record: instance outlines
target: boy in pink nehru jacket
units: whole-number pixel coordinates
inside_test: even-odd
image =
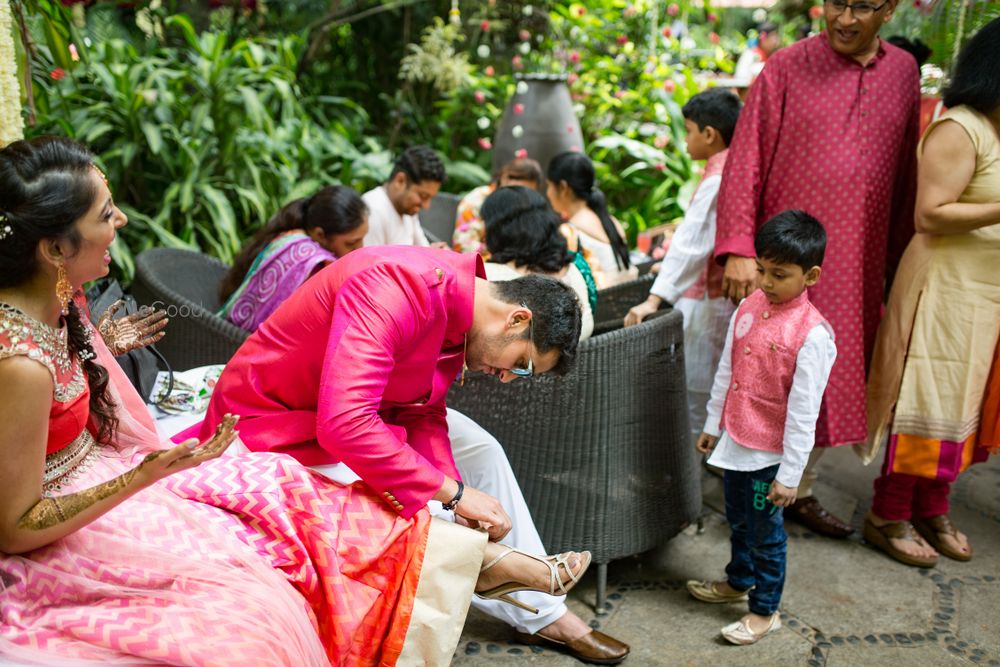
[[[783,509],[794,502],[802,474],[815,441],[816,423],[830,371],[837,355],[832,328],[810,301],[806,289],[819,281],[826,244],[826,232],[817,219],[802,211],[789,210],[770,218],[755,235],[759,287],[741,302],[733,316],[707,408],[708,418],[696,446],[701,453],[711,453],[708,463],[724,470],[725,511],[731,530],[731,558],[723,581],[688,581],[687,590],[698,600],[715,603],[749,600],[749,614],[722,629],[722,636],[733,644],[751,644],[781,627],[778,609],[785,578],[787,537],[783,523]]]

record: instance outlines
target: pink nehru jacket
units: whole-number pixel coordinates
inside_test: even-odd
[[[311,277],[250,336],[227,365],[215,389],[200,435],[207,438],[225,412],[240,415],[240,438],[251,450],[287,453],[308,466],[344,462],[404,517],[410,517],[440,490],[445,475],[458,479],[445,420],[445,393],[462,369],[465,334],[472,325],[475,277],[486,277],[479,255],[405,246],[360,248]]]
[[[785,304],[771,304],[759,288],[740,304],[736,317],[731,348],[732,377],[724,404],[721,425],[737,443],[751,449],[782,452],[788,400],[796,367],[797,356],[810,331],[825,320],[809,300],[807,291]]]

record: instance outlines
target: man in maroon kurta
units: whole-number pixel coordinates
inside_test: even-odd
[[[786,209],[803,209],[822,221],[829,235],[823,281],[810,290],[810,298],[834,328],[839,354],[830,377],[816,431],[816,448],[863,442],[866,438],[865,383],[886,285],[912,232],[919,114],[919,75],[913,56],[879,39],[878,30],[890,19],[898,1],[858,0],[826,0],[824,7],[827,31],[774,53],[752,87],[736,129],[719,195],[716,258],[725,262],[724,290],[736,302],[755,288],[754,231],[769,218]],[[805,487],[815,476],[808,466],[798,501],[785,514],[824,534],[840,537],[850,534],[851,528],[825,511]]]

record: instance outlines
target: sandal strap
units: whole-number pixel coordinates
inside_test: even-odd
[[[560,590],[564,594],[568,593],[567,582],[562,579],[559,572],[561,566],[569,576],[569,581],[575,585],[579,580],[578,576],[574,573],[569,561],[568,554],[573,552],[566,552],[553,556],[549,556],[544,559],[548,562],[550,569],[550,592],[554,595],[557,584]]]
[[[953,537],[957,537],[958,531],[947,515],[939,515],[937,516],[920,519],[920,521],[935,533],[947,535]]]
[[[567,587],[566,583],[571,582],[575,585],[579,580],[569,563],[569,555],[575,552],[567,552],[551,556],[540,557],[513,547],[500,545],[506,547],[504,551],[481,567],[480,572],[484,572],[494,566],[504,558],[512,553],[518,553],[545,564],[549,569],[549,594],[556,595],[557,588],[565,595],[571,586]],[[560,566],[569,576],[569,580],[565,582],[560,575]]]
[[[875,529],[887,538],[894,539],[900,539],[910,541],[916,541],[917,534],[912,524],[908,521],[898,521],[885,524],[881,526],[872,524]]]

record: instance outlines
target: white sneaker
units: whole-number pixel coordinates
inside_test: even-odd
[[[771,621],[765,630],[759,633],[754,633],[750,628],[748,615],[738,621],[723,628],[721,631],[722,636],[728,641],[733,644],[740,645],[747,645],[755,643],[767,635],[780,629],[781,625],[779,612],[775,612],[771,617]]]

